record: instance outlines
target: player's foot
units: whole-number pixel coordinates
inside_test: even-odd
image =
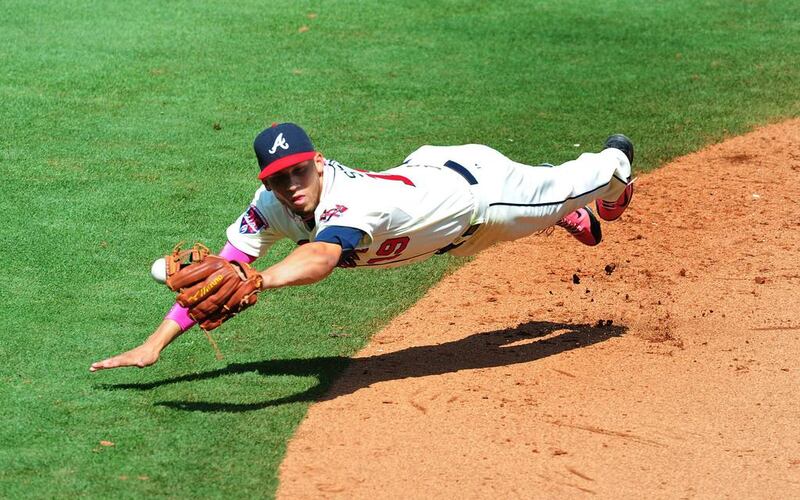
[[[611,202],[600,199],[596,200],[596,208],[599,216],[606,221],[614,221],[620,217],[630,203],[633,193],[633,183],[631,180],[627,185],[623,193],[617,201]]]
[[[579,241],[584,244],[590,246],[594,246],[600,243],[602,238],[601,226],[599,222],[587,207],[583,207],[569,214],[555,224],[565,229]]]
[[[633,165],[634,155],[634,147],[632,141],[626,136],[622,134],[614,134],[607,138],[604,144],[604,149],[613,148],[622,151],[628,159],[631,166]]]
[[[612,221],[618,219],[626,209],[632,199],[633,191],[633,181],[629,180],[627,185],[621,196],[615,201],[608,201],[600,199],[596,200],[596,207],[599,217],[607,221]],[[632,168],[634,156],[634,148],[631,140],[623,134],[614,134],[606,139],[604,144],[605,148],[613,148],[622,151],[628,159]]]

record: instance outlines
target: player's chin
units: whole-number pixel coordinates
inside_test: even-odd
[[[289,210],[294,213],[300,213],[304,208],[304,203],[298,203],[290,198],[285,198],[279,197],[280,203]]]
[[[305,206],[299,206],[292,204],[286,204],[286,207],[294,214],[300,216],[304,219],[306,219],[313,214],[313,209],[310,209]]]
[[[293,203],[292,210],[296,213],[304,216],[308,215],[313,214],[316,207],[315,203],[311,202],[306,196],[303,200],[299,200],[299,203]]]

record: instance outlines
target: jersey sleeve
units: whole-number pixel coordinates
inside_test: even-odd
[[[369,245],[373,241],[373,236],[379,228],[385,225],[388,214],[382,211],[370,210],[358,204],[329,202],[320,206],[321,210],[318,211],[317,226],[317,235],[328,234],[328,228],[343,227],[358,230],[362,235],[361,239],[356,248]]]
[[[263,256],[275,242],[283,238],[271,225],[258,203],[259,197],[257,192],[256,197],[247,209],[226,229],[226,236],[232,245],[243,252],[256,258]]]
[[[328,226],[316,235],[315,241],[336,244],[342,247],[343,252],[353,251],[358,247],[365,234],[362,230],[354,228],[342,226]]]

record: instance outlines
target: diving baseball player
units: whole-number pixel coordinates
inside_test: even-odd
[[[378,173],[354,169],[321,156],[302,127],[284,122],[263,130],[253,141],[262,183],[244,213],[227,228],[228,241],[219,256],[254,273],[247,265],[267,253],[274,242],[287,237],[299,245],[286,258],[260,273],[256,282],[261,290],[314,283],[325,278],[338,266],[376,268],[400,266],[445,253],[460,256],[472,255],[498,242],[517,239],[559,224],[584,244],[595,245],[601,241],[601,226],[587,205],[595,201],[598,215],[605,220],[616,220],[629,205],[633,192],[632,174],[633,144],[623,135],[610,136],[599,153],[584,153],[579,158],[557,166],[546,164],[531,166],[517,163],[488,146],[471,144],[458,146],[423,146],[410,154],[400,166]],[[143,344],[131,350],[91,365],[90,371],[127,366],[143,367],[155,363],[164,347],[197,322],[199,311],[176,304],[153,334]],[[225,321],[225,307],[210,312],[207,301],[203,314]],[[211,289],[201,283],[196,290]]]

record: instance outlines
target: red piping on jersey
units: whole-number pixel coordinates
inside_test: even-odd
[[[373,178],[389,180],[396,181],[400,181],[407,185],[411,186],[415,186],[411,180],[406,177],[401,175],[387,174],[381,174],[367,173],[366,176]]]
[[[380,174],[361,169],[352,169],[362,173],[363,173],[369,177],[387,180],[400,181],[407,185],[415,187],[415,184],[411,180],[406,177],[401,175],[391,174]]]

